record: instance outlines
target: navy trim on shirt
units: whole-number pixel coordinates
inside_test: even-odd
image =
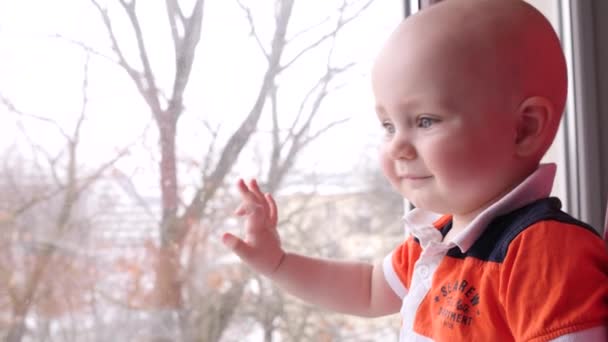
[[[499,216],[492,220],[479,238],[475,242],[467,252],[462,253],[459,247],[452,248],[448,251],[447,256],[462,259],[467,257],[471,257],[479,259],[483,261],[502,262],[512,241],[521,233],[526,229],[540,221],[558,221],[563,223],[575,225],[590,231],[599,236],[598,232],[589,225],[574,218],[561,210],[561,204],[560,199],[553,197],[538,200],[505,215]],[[451,228],[452,224],[451,221],[440,229],[444,237]]]

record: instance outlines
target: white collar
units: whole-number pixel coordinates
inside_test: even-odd
[[[556,170],[556,164],[550,163],[541,165],[521,183],[504,196],[483,211],[448,244],[458,246],[463,254],[467,251],[485,230],[487,226],[495,217],[503,215],[532,202],[549,196],[552,188]],[[440,244],[443,238],[437,226],[438,220],[442,222],[447,219],[446,215],[442,215],[422,209],[416,208],[409,212],[404,217],[406,232],[417,238],[424,249],[433,244]]]

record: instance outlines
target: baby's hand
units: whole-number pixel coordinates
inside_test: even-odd
[[[270,275],[278,268],[285,254],[281,247],[280,239],[277,230],[277,209],[275,201],[270,194],[263,194],[260,190],[256,180],[251,180],[248,186],[241,178],[237,184],[242,200],[241,204],[235,211],[235,216],[246,216],[245,229],[245,236],[243,240],[229,233],[225,233],[222,238],[223,243],[241,258],[242,261],[258,272],[265,275]]]

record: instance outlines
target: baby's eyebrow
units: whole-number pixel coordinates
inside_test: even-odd
[[[417,113],[421,111],[428,105],[424,104],[428,102],[423,99],[416,96],[406,98],[402,98],[399,102],[394,104],[396,106],[391,106],[391,110],[395,110],[397,112],[401,114],[412,114]],[[387,110],[378,103],[376,106],[376,111],[380,113],[387,113]]]
[[[384,108],[380,105],[375,105],[374,108],[375,112],[379,115],[381,114],[385,114],[385,112]]]
[[[416,113],[420,108],[419,103],[414,101],[415,102],[404,102],[397,104],[396,109],[396,113],[391,113],[387,110],[380,104],[375,104],[375,110],[378,116],[386,116],[386,115],[399,113],[400,114],[409,114]]]

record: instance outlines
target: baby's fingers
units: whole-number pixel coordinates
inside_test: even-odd
[[[225,233],[222,237],[222,241],[224,245],[236,254],[243,260],[248,260],[252,252],[252,248],[239,238],[229,233]]]
[[[237,187],[243,199],[246,200],[254,202],[258,202],[259,198],[255,193],[252,188],[251,188],[247,185],[243,179],[239,179],[237,183]]]
[[[264,196],[260,189],[256,179],[251,179],[249,184],[249,188],[251,192],[259,201],[263,202],[264,200]]]
[[[257,199],[257,203],[259,203],[267,214],[270,211],[269,204],[265,195],[261,191],[256,179],[251,179],[249,185],[250,193]]]
[[[266,218],[268,217],[268,213],[262,205],[255,203],[248,202],[244,202],[239,205],[239,207],[234,211],[234,215],[239,216],[255,215],[256,216]]]
[[[243,179],[239,179],[237,183],[237,188],[241,194],[242,202],[241,206],[246,208],[252,204],[256,204],[260,206],[264,206],[265,204],[263,198],[261,198],[253,191],[246,184]]]
[[[272,226],[276,228],[278,221],[277,206],[275,201],[271,194],[267,193],[265,196],[269,212],[269,219]]]
[[[242,198],[244,202],[249,202],[254,203],[263,207],[267,210],[267,205],[265,199],[258,186],[257,182],[254,178],[250,182],[248,186],[243,179],[239,179],[237,186]]]
[[[236,210],[235,208],[234,214],[238,216],[243,216],[247,214],[248,213],[247,206],[245,203],[241,203],[237,208]]]

